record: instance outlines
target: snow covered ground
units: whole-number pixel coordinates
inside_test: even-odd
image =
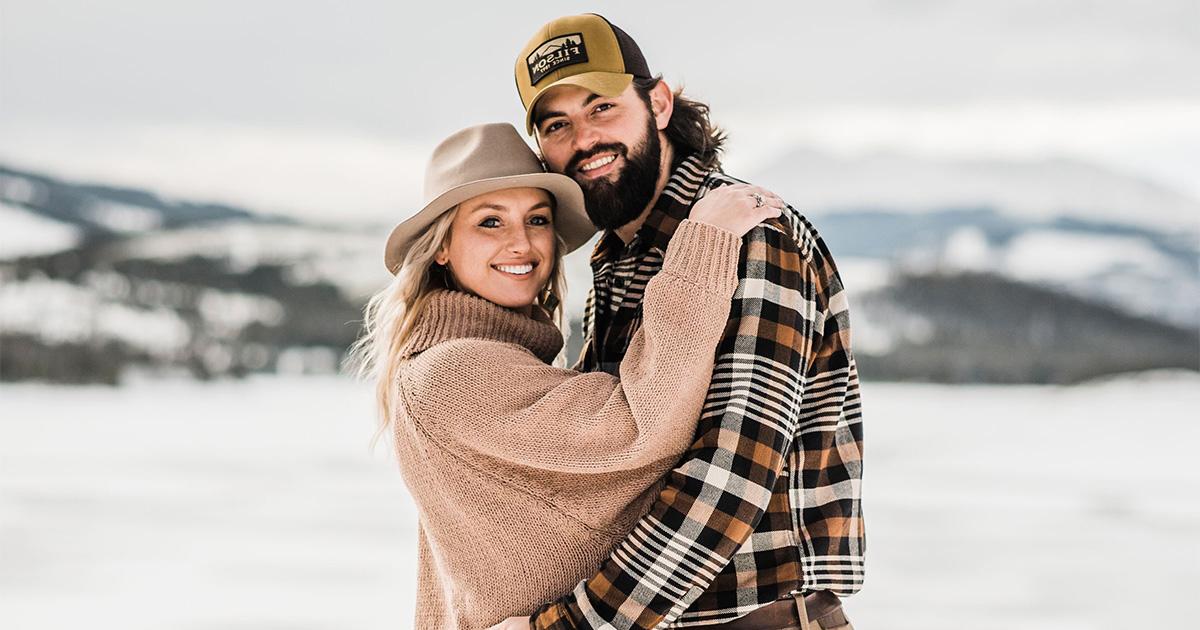
[[[410,627],[415,585],[415,516],[385,443],[372,454],[367,447],[374,425],[370,387],[335,377],[263,377],[237,382],[138,381],[119,388],[0,384],[0,626],[16,630],[101,629],[390,629]],[[865,384],[868,557],[866,590],[846,602],[848,613],[859,629],[1100,629],[1183,626],[1193,610],[1193,591],[1200,583],[1200,474],[1191,451],[1200,443],[1200,425],[1188,419],[1200,405],[1200,376],[1190,372],[1134,376],[1072,388]]]

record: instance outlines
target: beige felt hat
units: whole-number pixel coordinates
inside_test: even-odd
[[[555,198],[554,222],[556,231],[565,240],[567,254],[586,243],[596,231],[585,211],[582,191],[577,183],[567,176],[545,172],[543,165],[513,126],[507,123],[491,123],[466,128],[446,138],[435,149],[426,167],[423,194],[425,206],[413,216],[397,225],[390,234],[385,249],[385,263],[390,273],[396,273],[409,247],[438,217],[458,204],[481,194],[503,189],[523,187],[542,188]]]

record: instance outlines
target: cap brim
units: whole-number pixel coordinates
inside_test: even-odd
[[[482,194],[504,189],[529,187],[547,190],[555,199],[555,210],[554,223],[556,232],[562,236],[566,246],[565,255],[586,243],[596,231],[585,211],[582,191],[575,181],[564,175],[549,173],[531,173],[479,180],[460,185],[444,192],[408,219],[395,226],[388,238],[385,248],[385,264],[389,272],[395,275],[413,241],[443,214],[458,204]]]
[[[577,74],[565,77],[554,82],[541,89],[531,100],[526,110],[525,122],[528,135],[533,135],[533,123],[532,118],[535,107],[541,98],[551,89],[565,85],[572,85],[584,88],[594,93],[602,96],[611,97],[619,96],[632,83],[633,75],[597,71]]]

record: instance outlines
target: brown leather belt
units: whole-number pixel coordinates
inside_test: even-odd
[[[717,630],[789,630],[801,628],[799,613],[799,602],[795,601],[802,596],[797,594],[762,607],[738,619],[722,624],[708,627]],[[829,591],[819,591],[803,596],[811,628],[836,628],[848,623],[839,598]]]

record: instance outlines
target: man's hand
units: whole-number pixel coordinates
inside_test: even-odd
[[[487,629],[488,630],[528,630],[531,626],[531,621],[529,617],[511,617]]]

